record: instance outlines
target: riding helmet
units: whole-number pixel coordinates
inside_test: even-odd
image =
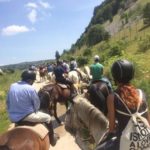
[[[132,78],[133,80],[134,74],[134,67],[132,63],[127,60],[117,60],[117,61],[113,63],[111,70],[112,75],[114,79],[114,80],[122,83],[128,83]]]
[[[101,58],[97,55],[94,56],[94,61],[99,61],[100,59]]]
[[[32,81],[36,80],[36,75],[34,71],[28,70],[26,70],[22,72],[21,77],[23,81],[34,80]]]

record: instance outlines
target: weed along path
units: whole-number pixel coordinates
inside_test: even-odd
[[[71,134],[66,131],[64,125],[59,126],[55,120],[53,119],[54,132],[58,134],[59,134],[60,138],[57,142],[57,143],[53,148],[51,145],[50,150],[81,150],[79,146],[76,144],[75,139]],[[58,109],[58,116],[63,116],[62,119],[64,119],[64,117],[66,110],[64,105],[62,105],[58,104],[57,108],[58,107],[57,111]],[[35,82],[33,86],[35,87],[37,91],[49,82]]]

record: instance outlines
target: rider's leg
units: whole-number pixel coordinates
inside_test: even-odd
[[[51,120],[51,116],[48,114],[38,111],[39,112],[33,113],[29,115],[25,118],[24,117],[24,121],[35,122],[37,122],[45,124],[49,131],[50,144],[53,146],[55,145],[58,138],[57,137],[59,136],[55,137],[55,136]]]
[[[45,123],[45,124],[49,131],[49,135],[50,143],[52,146],[56,145],[56,143],[59,138],[59,136],[58,135],[54,133],[54,131],[53,127],[52,122],[48,123]]]

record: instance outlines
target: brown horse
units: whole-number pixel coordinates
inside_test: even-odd
[[[16,127],[11,130],[8,131],[1,135],[0,136],[0,150],[49,150],[50,144],[49,135],[47,133],[48,132],[46,129],[46,134],[45,131],[44,125],[40,125],[42,126],[42,128],[38,128],[42,133],[42,134],[45,133],[41,138],[36,132],[32,130],[27,127],[26,128],[24,127]],[[45,111],[43,112],[48,113],[49,99],[44,99],[46,98],[42,99],[40,106],[40,110]],[[46,105],[43,105],[44,104]]]
[[[108,79],[106,78],[104,79],[107,81],[99,80],[101,81],[97,81],[91,84],[89,88],[89,99],[91,103],[106,115],[107,113],[107,108],[106,99],[111,90],[111,85],[109,86],[110,83]]]
[[[58,102],[61,103],[65,104],[67,110],[68,108],[68,101],[72,102],[71,99],[71,92],[70,88],[65,85],[62,85],[57,83],[55,84],[49,84],[45,86],[41,89],[40,90],[38,93],[39,96],[41,101],[44,101],[41,99],[49,99],[50,103],[49,104],[49,108],[52,116],[52,114],[53,114],[56,120],[60,125],[61,123],[61,122],[57,115],[57,104]],[[44,105],[46,104],[41,104]]]
[[[39,67],[39,72],[40,80],[41,82],[46,80],[46,79],[47,73],[48,75],[47,68],[45,67]]]
[[[41,139],[39,135],[30,129],[26,128],[15,128],[13,129],[8,131],[0,136],[0,150],[36,150],[49,150],[49,146],[50,146],[49,142],[49,138],[48,133],[45,138]]]

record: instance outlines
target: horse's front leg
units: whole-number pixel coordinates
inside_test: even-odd
[[[66,112],[68,109],[68,102],[67,101],[65,102]]]
[[[60,120],[57,115],[57,103],[54,103],[54,116],[56,120],[58,123],[59,124],[63,124]]]

